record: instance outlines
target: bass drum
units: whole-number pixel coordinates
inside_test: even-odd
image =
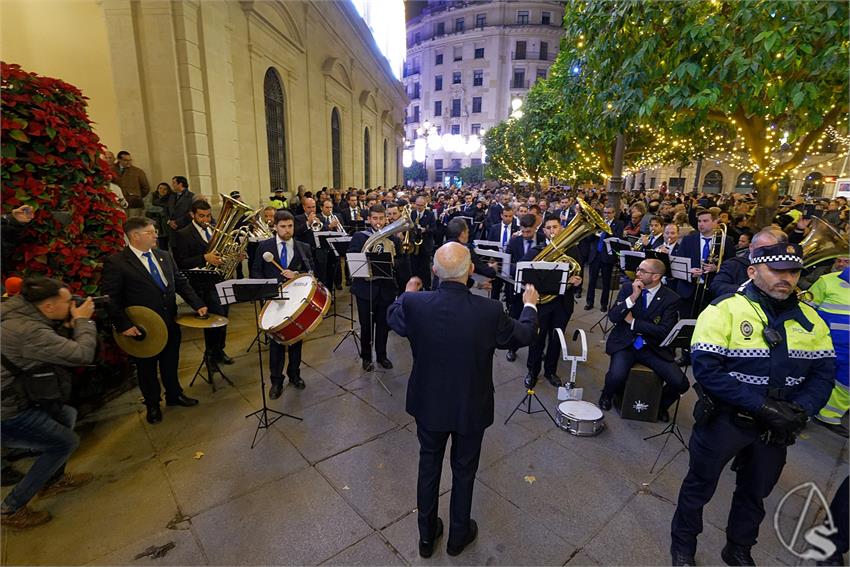
[[[572,400],[563,402],[558,406],[556,423],[559,428],[571,434],[578,436],[593,436],[599,434],[605,427],[603,412],[595,405],[589,402]]]
[[[276,342],[282,345],[290,345],[300,341],[320,325],[331,304],[331,298],[327,289],[312,275],[302,274],[282,284],[280,292],[283,298],[271,301],[264,306],[259,316],[259,327],[264,331]]]

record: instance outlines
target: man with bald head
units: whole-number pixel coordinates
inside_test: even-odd
[[[712,297],[716,298],[731,293],[735,293],[739,287],[749,280],[747,268],[750,264],[750,254],[757,248],[773,245],[789,241],[787,236],[781,229],[767,227],[756,234],[751,241],[746,255],[732,257],[724,261],[710,285],[710,290]]]
[[[665,271],[664,263],[656,259],[646,259],[639,264],[633,283],[626,283],[621,287],[616,303],[609,312],[609,318],[615,325],[606,343],[606,352],[610,357],[610,363],[599,403],[600,409],[611,410],[613,397],[623,391],[630,369],[638,362],[653,370],[664,383],[658,418],[662,421],[669,421],[668,407],[689,388],[687,378],[675,363],[672,349],[660,345],[678,321],[679,296],[669,288],[660,284]]]
[[[435,541],[443,533],[443,522],[437,515],[441,468],[447,441],[452,438],[451,460],[452,486],[447,554],[457,555],[476,538],[478,526],[470,517],[474,481],[478,466],[484,430],[494,422],[494,405],[492,363],[495,349],[519,348],[530,344],[537,331],[537,291],[528,285],[523,295],[524,306],[518,320],[509,318],[498,301],[472,294],[465,285],[473,269],[469,250],[460,243],[450,242],[440,247],[434,257],[433,272],[441,282],[435,291],[421,291],[421,281],[415,277],[408,282],[405,290],[388,309],[387,318],[390,328],[410,342],[413,355],[413,364],[407,390],[406,409],[416,420],[420,451],[417,497],[420,555],[427,558],[432,554]]]

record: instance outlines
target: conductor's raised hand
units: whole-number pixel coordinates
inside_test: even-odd
[[[523,303],[528,304],[537,305],[539,298],[539,293],[532,284],[527,284],[523,293]]]
[[[409,279],[407,283],[405,288],[405,292],[417,292],[421,290],[423,286],[422,280],[419,277],[415,276]]]

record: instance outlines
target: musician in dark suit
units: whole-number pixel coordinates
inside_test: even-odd
[[[342,273],[340,269],[340,259],[331,250],[323,248],[318,248],[316,254],[316,263],[325,265],[323,282],[330,291],[335,286],[337,290],[342,290]],[[327,232],[337,232],[342,236],[346,236],[342,222],[333,212],[333,201],[330,199],[325,199],[321,204],[321,209],[318,217],[322,224],[322,231]],[[325,258],[320,258],[319,250]]]
[[[431,288],[431,257],[434,245],[434,235],[436,228],[436,220],[432,211],[425,209],[425,197],[420,196],[415,199],[415,204],[410,216],[415,228],[411,232],[411,238],[422,241],[418,249],[410,256],[411,266],[413,274],[421,279],[426,290]]]
[[[514,209],[507,202],[501,206],[501,219],[487,229],[486,239],[492,241],[500,243],[503,252],[506,248],[514,233],[520,230],[519,223],[514,214]],[[499,300],[505,282],[499,279],[494,279],[492,283],[490,298]]]
[[[166,206],[166,213],[168,217],[167,223],[171,231],[170,238],[172,238],[176,232],[188,225],[191,220],[190,216],[191,206],[194,200],[194,195],[189,189],[189,181],[183,176],[176,176],[172,178],[172,192],[169,196]]]
[[[416,419],[420,451],[417,498],[420,555],[427,558],[432,554],[435,541],[443,533],[443,521],[437,516],[440,477],[444,453],[448,438],[452,438],[451,465],[453,474],[447,554],[456,556],[477,537],[477,523],[470,518],[474,480],[477,471],[484,430],[494,422],[492,363],[495,348],[504,348],[510,342],[523,346],[530,343],[536,331],[537,319],[535,307],[539,294],[529,285],[523,296],[524,308],[518,321],[508,317],[498,302],[471,294],[466,287],[466,282],[473,270],[468,249],[457,243],[447,243],[435,252],[434,271],[440,280],[439,289],[429,292],[416,292],[422,285],[414,278],[407,284],[406,291],[389,307],[388,320],[392,329],[409,340],[413,354],[413,366],[408,383],[406,411]]]
[[[446,242],[457,242],[470,249],[471,259],[475,273],[492,281],[498,276],[496,269],[475,252],[470,243],[470,230],[468,224],[462,219],[458,218],[451,220],[446,228]],[[467,283],[467,288],[472,288],[476,283],[471,277]],[[439,278],[435,276],[433,279],[433,284],[435,289],[439,286]],[[477,289],[486,289],[486,286],[479,284]]]
[[[398,294],[395,279],[375,279],[371,281],[364,278],[352,278],[351,293],[355,296],[361,329],[361,350],[362,366],[365,371],[371,371],[375,368],[372,359],[373,326],[376,359],[379,365],[387,370],[394,366],[387,356],[386,347],[389,330],[387,323],[387,309]],[[367,221],[369,229],[353,234],[349,247],[349,253],[362,252],[369,237],[386,226],[386,215],[384,207],[380,205],[373,205],[369,210]],[[389,240],[394,249],[394,258],[399,257],[400,243],[398,237],[390,236]],[[382,243],[372,252],[390,252]]]
[[[708,261],[718,259],[722,262],[735,256],[735,243],[727,237],[722,258],[720,254],[721,242],[716,236],[717,218],[711,210],[704,209],[697,212],[697,231],[687,235],[680,240],[678,255],[684,257],[690,258],[692,281],[687,281],[679,279],[675,280],[675,290],[681,298],[680,311],[681,318],[696,317],[710,300],[710,295],[707,291],[717,271],[717,263]],[[696,292],[698,287],[704,287],[705,292],[698,297]]]
[[[506,208],[510,208],[510,196],[507,192],[500,194],[500,201],[491,205],[488,210],[486,220],[486,225],[488,229],[503,220],[503,213]]]
[[[279,282],[284,283],[302,273],[314,271],[314,262],[310,247],[294,238],[294,216],[288,210],[278,210],[275,214],[275,237],[259,243],[256,255],[250,271],[251,278],[266,279],[276,278]],[[300,375],[302,341],[285,346],[270,340],[269,345],[270,385],[269,396],[272,400],[281,396],[284,381],[283,366],[287,352],[289,357],[286,373],[292,386],[298,389],[305,389],[305,384]],[[274,262],[266,262],[263,256],[268,251],[274,256]],[[283,270],[277,267],[275,261]]]
[[[660,421],[669,421],[668,407],[689,388],[687,378],[675,363],[672,349],[660,345],[678,321],[678,295],[660,283],[665,271],[664,263],[656,259],[646,259],[639,264],[634,283],[626,283],[620,290],[616,303],[611,309],[608,316],[615,325],[606,343],[606,352],[610,357],[610,363],[599,403],[600,409],[611,410],[613,396],[623,391],[630,369],[638,362],[653,370],[664,383],[659,416]]]
[[[339,214],[346,232],[352,234],[362,227],[364,218],[364,214],[358,202],[358,197],[356,192],[353,191],[348,194],[346,204],[341,204],[339,210]]]
[[[641,244],[639,250],[641,251],[656,250],[664,244],[664,234],[663,236],[664,226],[661,217],[653,216],[649,222],[649,234],[640,236],[638,240]]]
[[[590,266],[589,277],[589,282],[584,310],[589,310],[593,308],[597,283],[601,275],[601,285],[600,310],[605,313],[608,304],[613,270],[617,260],[616,254],[610,254],[604,241],[610,238],[622,238],[624,225],[622,221],[615,219],[615,212],[612,207],[606,206],[603,211],[603,215],[606,222],[611,229],[611,235],[601,232],[595,241],[590,244],[588,262]]]
[[[157,243],[157,234],[153,220],[145,217],[132,217],[124,224],[124,232],[130,244],[121,251],[105,259],[102,276],[102,293],[111,297],[108,307],[111,320],[116,330],[126,336],[141,336],[141,331],[129,320],[124,311],[129,306],[142,306],[152,309],[165,321],[168,335],[166,346],[157,356],[135,360],[138,371],[138,381],[147,409],[146,420],[152,424],[160,422],[162,418],[160,403],[160,384],[156,374],[158,366],[165,391],[166,406],[193,406],[199,402],[183,394],[178,377],[179,350],[181,339],[180,329],[174,320],[177,313],[176,296],[177,292],[201,317],[207,314],[207,308],[179,271],[173,257],[167,251],[153,250]]]
[[[556,372],[558,361],[561,355],[561,345],[555,329],[565,329],[573,313],[575,288],[581,285],[581,270],[567,278],[569,286],[564,294],[556,297],[547,303],[538,305],[539,331],[529,348],[527,364],[528,372],[524,383],[527,388],[532,389],[536,384],[538,376],[542,368],[546,379],[553,387],[560,387],[562,383]],[[549,242],[563,231],[559,217],[553,216],[544,221],[544,231],[547,237],[547,242],[537,244],[530,249],[521,261],[533,261],[544,249]],[[578,247],[574,246],[566,251],[567,255],[579,262]]]
[[[403,290],[406,283],[413,275],[410,254],[405,251],[404,247],[399,247],[399,253],[395,256],[394,269],[396,285],[397,290]],[[399,204],[395,202],[390,202],[385,208],[386,220],[386,224],[390,224],[401,219],[401,208]]]
[[[193,220],[187,226],[177,232],[171,247],[171,251],[180,270],[186,271],[195,268],[203,268],[207,263],[218,267],[223,261],[218,251],[206,253],[213,235],[210,225],[212,218],[211,205],[205,201],[199,200],[192,204],[191,215]],[[204,329],[205,345],[205,357],[213,363],[233,364],[233,360],[224,351],[228,326]],[[203,283],[195,283],[195,290],[207,306],[210,313],[224,316],[228,316],[228,307],[221,304],[215,289],[216,280],[210,280]]]
[[[536,217],[530,213],[520,216],[520,228],[521,234],[509,240],[506,252],[511,254],[511,278],[515,277],[517,263],[523,259],[533,247],[541,242],[545,242],[545,238],[540,238],[536,226]],[[506,302],[512,317],[518,317],[522,307],[520,297],[513,290],[513,286],[509,285],[506,288]],[[508,348],[506,355],[506,359],[511,362],[516,361],[516,349]]]

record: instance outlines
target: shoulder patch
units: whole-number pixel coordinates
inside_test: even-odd
[[[740,323],[740,330],[743,336],[748,338],[748,337],[752,336],[753,332],[753,326],[749,321],[745,320]]]

